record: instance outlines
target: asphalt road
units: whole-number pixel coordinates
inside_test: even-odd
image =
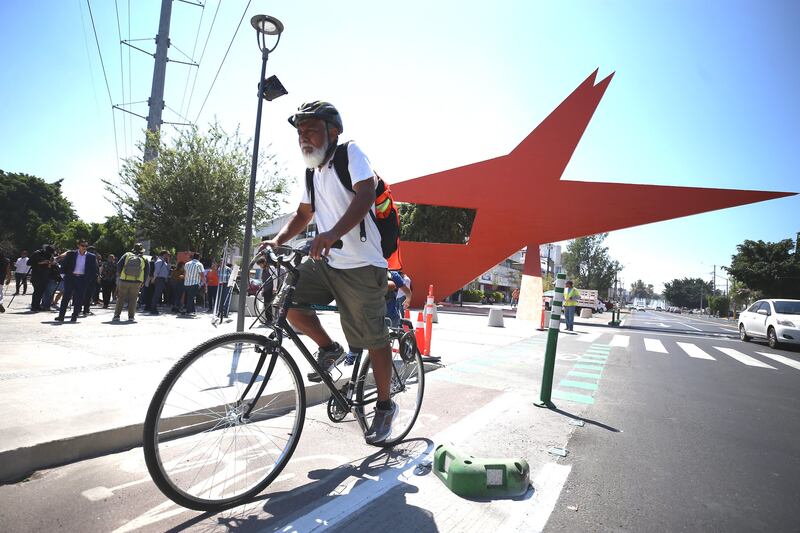
[[[800,531],[800,384],[800,350],[793,348],[772,350],[763,342],[743,343],[736,336],[735,324],[719,320],[658,312],[638,312],[627,318],[624,330],[578,327],[597,346],[609,350],[598,389],[585,416],[595,422],[577,430],[567,445],[570,453],[564,462],[573,468],[545,530],[549,532],[596,531]]]

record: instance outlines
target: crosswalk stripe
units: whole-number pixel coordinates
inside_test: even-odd
[[[562,379],[558,386],[561,387],[576,388],[593,391],[598,389],[598,385],[594,383],[590,383],[581,381]]]
[[[582,369],[587,370],[592,370],[601,371],[605,368],[601,365],[595,364],[585,364],[579,363],[574,365],[574,368]]]
[[[581,342],[585,342],[589,343],[593,342],[602,335],[602,332],[594,332],[596,333],[584,334],[580,335],[577,340]]]
[[[629,347],[629,336],[623,335],[614,335],[611,342],[609,344],[610,346],[625,347]]]
[[[668,353],[662,342],[660,340],[649,338],[644,338],[644,342],[646,350],[651,352],[664,353]]]
[[[800,362],[777,354],[768,353],[764,352],[756,352],[761,355],[769,358],[786,365],[800,370]]]
[[[776,368],[749,356],[742,353],[736,350],[730,348],[720,347],[714,346],[714,348],[731,357],[746,365],[751,366],[772,369]]]
[[[556,389],[552,391],[551,397],[554,399],[560,399],[582,403],[590,405],[594,403],[594,398],[589,395],[563,391]]]
[[[716,359],[695,345],[690,343],[677,342],[678,346],[691,357],[701,359],[705,359],[715,361]]]
[[[568,371],[567,375],[570,376],[588,378],[595,379],[599,379],[603,376],[600,374],[588,372],[574,371]]]

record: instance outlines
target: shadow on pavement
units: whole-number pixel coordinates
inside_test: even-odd
[[[576,420],[581,420],[588,424],[590,424],[609,431],[617,433],[621,432],[621,430],[603,423],[587,418],[578,416],[574,414],[564,410],[560,409],[554,405],[549,409],[552,411]]]
[[[215,512],[206,512],[173,527],[168,532],[182,531],[204,523],[210,528],[223,527],[230,531],[258,531],[273,530],[286,524],[287,530],[297,531],[294,524],[307,519],[307,507],[318,508],[357,490],[364,483],[374,483],[377,490],[384,479],[390,480],[416,465],[414,476],[433,475],[430,468],[425,468],[421,461],[433,452],[434,443],[428,439],[407,439],[390,449],[383,449],[363,458],[357,466],[350,463],[330,469],[317,469],[307,472],[311,482],[288,491],[269,493],[258,496],[250,502],[231,509]],[[397,530],[421,532],[438,532],[432,513],[407,503],[405,494],[416,493],[419,489],[415,486],[401,481],[341,522],[331,526],[337,531],[380,531],[384,533]],[[380,505],[380,511],[363,512],[372,505]],[[402,517],[402,523],[387,523],[388,519]],[[336,495],[345,485],[350,488],[343,495]],[[258,516],[265,513],[269,516]]]

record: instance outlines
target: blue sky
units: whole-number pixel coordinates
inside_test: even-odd
[[[284,119],[303,101],[328,98],[344,114],[345,138],[357,139],[386,180],[396,182],[507,153],[597,67],[600,77],[617,72],[563,177],[579,180],[790,191],[800,191],[800,125],[799,2],[497,2],[457,1],[382,3],[362,1],[252,2],[214,86],[208,91],[248,0],[225,0],[220,6],[195,82],[190,67],[169,63],[166,84],[166,120],[182,122],[181,114],[203,127],[216,118],[228,131],[239,127],[246,138],[253,132],[260,57],[248,18],[262,12],[281,18],[287,29],[267,68],[280,77],[290,94],[266,105],[262,136],[293,178],[303,172],[294,134]],[[109,101],[85,0],[18,1],[0,4],[0,48],[3,52],[3,80],[0,89],[4,126],[0,132],[0,169],[35,174],[49,181],[64,178],[64,191],[84,220],[100,221],[113,212],[105,199],[100,178],[116,178],[119,157],[134,155],[145,121],[116,112],[116,149]],[[614,232],[607,241],[612,256],[625,265],[625,285],[639,278],[658,286],[674,277],[710,277],[711,268],[728,264],[737,244],[746,239],[781,240],[800,232],[800,197],[783,199]],[[152,39],[157,31],[160,0],[91,0],[113,103],[144,101],[149,97],[153,60],[136,50],[120,49],[116,10],[123,39]],[[199,60],[219,0],[204,0],[204,9],[176,1],[173,6],[170,58],[185,60],[180,51]],[[608,206],[587,206],[587,214],[599,217]],[[566,199],[537,199],[545,209]],[[154,51],[153,41],[139,41],[135,45]],[[146,103],[130,107],[146,116]],[[487,194],[508,195],[507,191],[494,191],[487,182]]]

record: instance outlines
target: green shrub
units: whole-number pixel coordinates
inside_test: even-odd
[[[479,290],[470,289],[472,290],[464,290],[462,296],[462,301],[467,302],[480,302],[483,296],[483,292]]]

